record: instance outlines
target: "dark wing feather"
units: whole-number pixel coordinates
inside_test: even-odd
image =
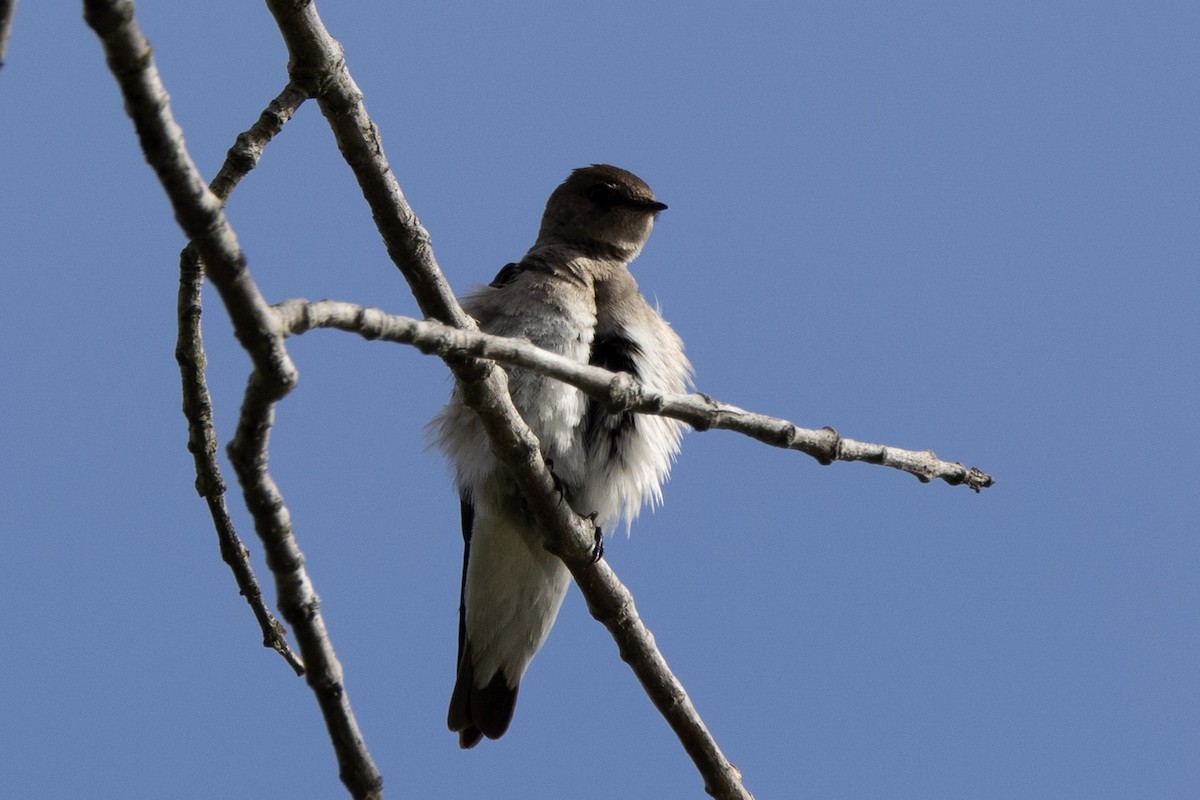
[[[525,268],[521,263],[509,263],[504,266],[489,285],[494,288],[503,288],[513,281]]]
[[[465,595],[470,548],[470,544],[474,521],[474,508],[470,499],[465,494],[460,496],[460,501],[462,532],[464,543],[462,571],[460,591],[459,626],[457,660],[461,664],[466,641],[466,618]]]
[[[606,447],[605,457],[612,458],[618,456],[622,439],[636,427],[636,415],[628,412],[613,415],[607,412],[600,403],[593,399],[589,399],[585,419],[585,444],[589,453],[601,454]],[[630,374],[636,379],[640,379],[637,361],[642,354],[641,348],[634,342],[619,333],[596,334],[593,341],[589,361],[590,365],[602,367],[614,372],[622,371]]]

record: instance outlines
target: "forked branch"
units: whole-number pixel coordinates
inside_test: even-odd
[[[339,762],[341,778],[354,797],[370,800],[381,797],[382,780],[365,745],[344,688],[340,666],[328,635],[281,497],[267,470],[267,445],[275,402],[293,388],[297,375],[277,325],[277,314],[264,301],[246,266],[245,258],[222,210],[223,202],[208,188],[187,151],[156,68],[149,45],[133,19],[133,4],[127,0],[85,0],[85,18],[101,40],[109,65],[124,95],[126,110],[133,121],[147,161],[155,171],[173,207],[177,220],[198,251],[208,274],[226,306],[240,342],[250,355],[254,366],[230,455],[276,582],[280,609],[294,630],[307,670],[307,681],[317,698]]]

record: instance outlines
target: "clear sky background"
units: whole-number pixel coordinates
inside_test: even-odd
[[[1200,512],[1197,313],[1200,306],[1200,4],[1152,2],[563,3],[320,3],[378,124],[392,165],[456,290],[486,281],[531,244],[547,194],[574,167],[603,160],[636,171],[669,205],[633,272],[687,342],[701,390],[739,406],[982,467],[999,482],[980,495],[873,466],[817,463],[722,431],[688,435],[661,508],[611,540],[606,554],[719,742],[758,798],[1186,798],[1200,785]],[[270,650],[235,587],[194,484],[173,354],[179,229],[140,151],[99,47],[75,3],[21,2],[0,84],[0,399],[0,615],[0,796],[16,798],[343,797],[313,695]],[[302,382],[279,409],[271,465],[290,508],[363,731],[392,797],[703,797],[700,778],[575,590],[528,674],[509,735],[461,753],[444,720],[453,674],[461,545],[456,500],[440,455],[423,449],[422,428],[450,390],[445,366],[410,349],[320,330],[289,342]],[[417,314],[315,104],[305,104],[232,199],[228,213],[266,297],[328,297]],[[233,140],[285,84],[286,50],[262,4],[146,2],[137,9],[195,159],[211,177]],[[230,437],[248,366],[210,289],[205,320],[219,435]],[[230,502],[271,596],[274,592],[235,487]]]

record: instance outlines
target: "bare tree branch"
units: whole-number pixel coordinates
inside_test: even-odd
[[[217,439],[213,423],[211,399],[205,379],[206,358],[201,337],[201,291],[203,276],[199,257],[190,245],[182,252],[178,312],[179,329],[175,356],[181,371],[183,407],[189,430],[188,450],[193,454],[197,473],[196,488],[207,504],[216,530],[223,561],[231,568],[240,593],[246,598],[262,630],[264,646],[277,650],[298,675],[304,674],[304,665],[288,645],[285,629],[266,607],[258,581],[249,563],[249,553],[237,533],[225,502],[226,487],[217,459]]]
[[[101,39],[109,66],[120,86],[144,154],[164,188],[182,231],[197,245],[210,278],[228,308],[237,337],[250,356],[256,368],[269,375],[282,393],[296,382],[297,373],[274,326],[274,317],[249,272],[235,235],[224,216],[221,201],[208,188],[182,142],[182,132],[171,114],[169,97],[162,86],[149,45],[133,20],[134,9],[131,0],[84,0],[85,18]]]
[[[17,0],[0,0],[0,68],[3,68],[5,61],[7,47],[11,32],[17,4]]]
[[[268,469],[269,434],[273,423],[277,389],[256,370],[248,380],[236,434],[229,446],[230,456],[243,489],[244,498],[263,543],[268,564],[275,578],[280,610],[291,625],[305,660],[307,682],[317,698],[339,763],[339,776],[353,797],[363,800],[382,799],[382,779],[368,751],[345,690],[343,670],[334,650],[320,610],[320,603],[304,565],[304,556],[295,539],[289,511]]]
[[[309,95],[293,82],[289,82],[281,92],[271,101],[251,127],[237,136],[217,174],[210,183],[210,189],[223,203],[227,202],[232,191],[245,176],[256,167],[265,147],[292,117]]]
[[[454,373],[466,404],[477,412],[498,458],[508,467],[548,539],[546,547],[563,559],[583,592],[592,614],[606,625],[630,665],[695,762],[711,795],[721,798],[750,798],[736,770],[723,756],[638,616],[631,597],[606,564],[591,562],[595,527],[559,500],[538,443],[511,403],[505,373],[488,358],[540,369],[598,394],[610,409],[670,415],[699,427],[735,429],[775,445],[798,449],[822,460],[867,460],[902,468],[927,480],[937,477],[978,490],[992,482],[984,473],[937,461],[936,457],[841,439],[833,430],[807,431],[785,421],[753,414],[699,395],[667,395],[640,385],[624,374],[575,372],[579,365],[543,363],[549,355],[517,343],[480,336],[439,271],[427,234],[408,205],[385,159],[377,130],[363,106],[361,94],[346,68],[341,48],[325,30],[311,1],[267,0],[290,52],[290,77],[300,91],[315,97],[360,185],[391,256],[409,284],[423,312],[454,327],[432,329],[429,351],[440,354]],[[317,597],[305,571],[286,507],[266,467],[274,406],[296,383],[296,371],[283,344],[285,334],[314,326],[323,313],[330,326],[356,330],[369,338],[383,338],[386,325],[434,325],[341,304],[267,306],[246,268],[244,258],[222,212],[220,199],[205,187],[184,148],[144,38],[132,22],[132,4],[125,0],[84,0],[88,21],[100,36],[146,154],[170,198],[181,226],[194,243],[231,316],[236,334],[254,361],[236,434],[228,449],[275,578],[284,616],[293,626],[341,765],[343,781],[356,797],[381,797],[381,781],[362,740],[342,684],[342,674],[321,619]]]
[[[230,314],[235,332],[254,363],[237,432],[228,449],[275,579],[281,612],[294,629],[307,668],[307,681],[317,697],[339,761],[341,779],[355,798],[381,798],[382,780],[366,748],[343,685],[341,668],[321,618],[318,601],[303,565],[303,557],[295,541],[286,508],[267,470],[267,445],[274,404],[294,386],[297,376],[276,323],[277,314],[266,304],[251,277],[236,238],[221,209],[221,200],[208,189],[186,150],[179,127],[175,123],[148,44],[133,19],[133,4],[127,0],[85,0],[85,18],[103,43],[109,66],[120,86],[147,159],[167,193],[179,223],[199,251],[208,272]]]
[[[267,0],[267,6],[275,18],[289,52],[289,73],[293,82],[302,87],[316,100],[332,131],[342,155],[357,179],[391,259],[406,279],[423,314],[460,327],[474,327],[474,321],[462,310],[436,262],[428,234],[407,202],[384,153],[378,129],[367,113],[361,92],[347,69],[341,45],[331,37],[318,16],[315,3],[290,0]]]
[[[720,429],[738,432],[770,445],[804,452],[826,465],[835,461],[864,461],[908,472],[925,483],[938,478],[952,485],[965,485],[977,492],[994,484],[992,477],[977,469],[939,460],[932,451],[913,451],[840,437],[832,428],[806,429],[782,419],[740,409],[700,393],[686,394],[663,392],[640,383],[627,373],[616,373],[594,366],[583,364],[539,348],[529,342],[446,326],[430,320],[421,321],[347,303],[326,300],[313,302],[295,298],[273,306],[281,315],[280,324],[287,333],[298,334],[313,328],[329,327],[357,333],[367,338],[415,345],[422,352],[447,358],[472,356],[530,369],[572,385],[604,404],[611,413],[630,411],[676,418],[699,430]]]
[[[188,449],[193,455],[197,472],[196,489],[207,503],[216,530],[222,558],[231,569],[240,593],[247,601],[260,625],[264,645],[278,652],[299,676],[304,673],[304,665],[288,644],[285,629],[268,609],[249,560],[249,553],[237,533],[225,502],[226,487],[217,458],[218,441],[213,423],[211,399],[205,379],[206,360],[201,330],[203,272],[199,253],[195,245],[188,245],[180,254],[180,284],[177,307],[178,327],[176,357],[181,373],[183,408],[189,431]],[[238,182],[255,167],[264,147],[291,117],[307,95],[290,83],[266,108],[252,127],[239,135],[209,187],[224,204]]]

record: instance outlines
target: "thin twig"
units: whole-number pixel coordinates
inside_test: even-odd
[[[382,780],[363,741],[342,680],[342,673],[319,611],[319,604],[303,565],[303,557],[295,541],[286,507],[267,471],[267,438],[273,418],[273,405],[294,386],[297,376],[276,321],[277,314],[266,304],[251,277],[233,231],[221,210],[221,200],[209,190],[183,144],[182,134],[171,113],[169,99],[157,73],[150,47],[133,19],[133,4],[127,0],[85,0],[85,18],[101,40],[110,69],[124,94],[126,110],[134,123],[147,161],[155,171],[175,211],[176,219],[199,251],[208,274],[226,306],[239,340],[250,356],[254,365],[230,455],[276,582],[280,610],[293,629],[307,668],[307,681],[318,700],[339,762],[341,779],[355,798],[381,798]]]
[[[290,334],[302,333],[311,328],[335,328],[360,334],[364,337],[413,345],[423,352],[447,358],[479,357],[530,369],[572,385],[604,404],[613,413],[629,411],[667,416],[687,423],[698,430],[719,429],[734,431],[770,445],[804,452],[826,465],[835,461],[864,461],[905,471],[925,483],[938,478],[952,485],[965,485],[977,492],[994,484],[992,477],[977,469],[939,460],[932,451],[913,451],[840,437],[832,428],[804,429],[789,421],[741,409],[699,393],[666,393],[640,383],[627,373],[616,373],[594,366],[583,364],[539,348],[526,341],[455,328],[428,320],[418,320],[348,303],[327,300],[312,302],[295,298],[273,306],[280,314],[280,325]]]
[[[289,82],[261,113],[258,119],[249,129],[239,134],[227,152],[226,159],[209,185],[211,191],[225,204],[233,190],[244,177],[256,167],[265,147],[292,117],[308,96],[304,90],[293,82]]]

